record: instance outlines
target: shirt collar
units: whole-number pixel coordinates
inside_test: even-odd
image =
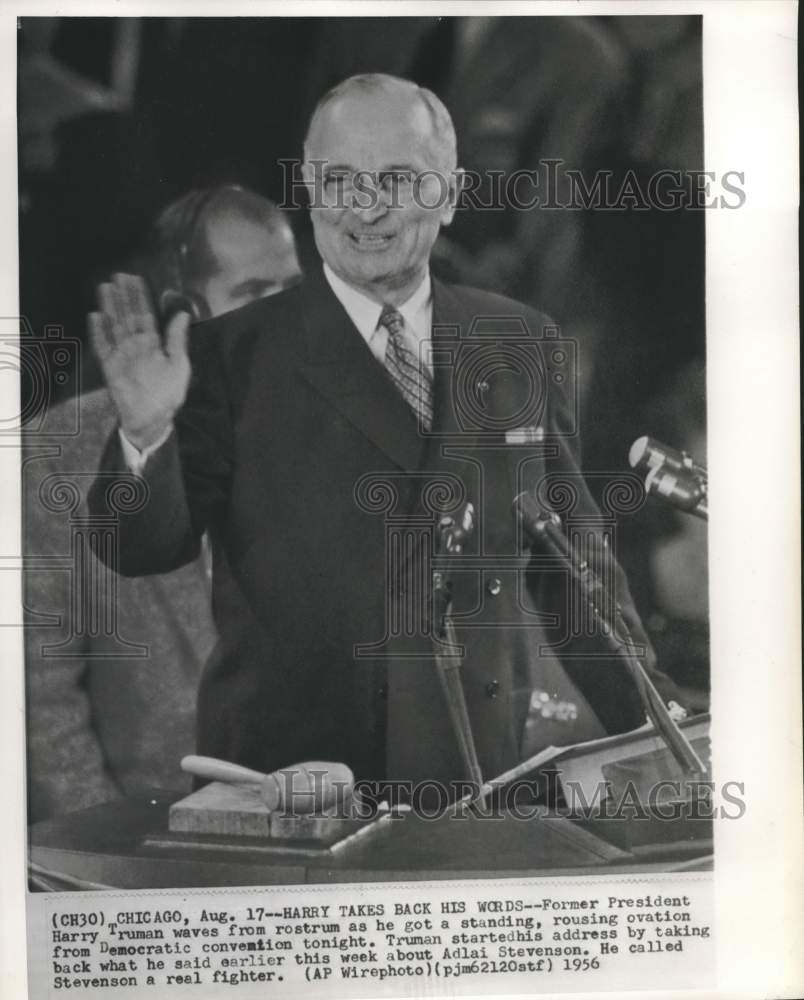
[[[404,319],[407,327],[411,329],[419,340],[430,336],[429,323],[426,327],[422,320],[422,312],[431,302],[431,280],[429,270],[420,284],[410,297],[402,304],[397,307]]]
[[[335,295],[341,303],[352,321],[366,341],[370,340],[378,325],[383,307],[341,279],[325,261],[323,268],[326,279]],[[420,340],[429,335],[430,330],[422,329],[423,324],[418,321],[422,309],[426,308],[430,301],[432,292],[429,270],[420,284],[410,297],[397,308],[404,318],[406,325]]]

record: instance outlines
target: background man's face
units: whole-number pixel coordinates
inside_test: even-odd
[[[453,214],[451,195],[455,181],[440,161],[428,109],[408,93],[391,91],[368,94],[350,94],[324,108],[308,140],[307,161],[325,161],[322,168],[308,162],[305,168],[311,188],[311,215],[318,252],[339,277],[368,294],[381,298],[383,289],[394,288],[413,290],[426,271],[431,250],[441,225],[449,223]]]
[[[217,316],[255,300],[278,292],[301,273],[290,228],[270,229],[264,224],[237,216],[217,219],[209,223],[206,234],[208,244],[216,263],[215,269],[199,289],[208,307],[211,316]]]

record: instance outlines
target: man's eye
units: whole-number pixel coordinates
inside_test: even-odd
[[[381,183],[384,189],[390,189],[405,185],[412,184],[414,177],[413,171],[407,170],[400,170],[398,171],[392,171],[384,172],[381,176]]]
[[[348,177],[344,174],[328,174],[325,178],[324,182],[325,186],[328,190],[343,190],[347,185]]]

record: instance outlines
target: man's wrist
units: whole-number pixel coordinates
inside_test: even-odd
[[[162,433],[149,444],[141,448],[129,439],[126,432],[121,426],[118,431],[125,463],[131,473],[141,474],[150,456],[159,449],[170,437],[173,431],[173,426],[172,422],[162,429]]]
[[[168,438],[173,426],[172,419],[164,420],[164,419],[147,426],[133,429],[120,422],[120,431],[127,441],[139,452],[151,451],[160,443]]]

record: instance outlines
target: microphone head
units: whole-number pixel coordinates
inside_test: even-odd
[[[440,550],[445,553],[456,554],[461,554],[465,543],[469,538],[474,528],[475,512],[474,505],[470,502],[466,502],[459,520],[449,515],[442,517],[438,525]]]
[[[542,509],[534,497],[527,491],[523,491],[514,498],[513,505],[515,513],[527,533],[533,538],[545,534],[550,526],[561,527],[560,517],[554,512]]]
[[[669,446],[653,438],[644,436],[637,439],[633,444],[629,452],[629,461],[632,467],[647,470],[659,469],[670,470],[688,475],[705,475],[705,470],[701,467],[696,465],[687,453]]]
[[[645,457],[648,448],[649,438],[645,435],[635,440],[630,448],[628,458],[631,468],[635,468],[641,464]]]

